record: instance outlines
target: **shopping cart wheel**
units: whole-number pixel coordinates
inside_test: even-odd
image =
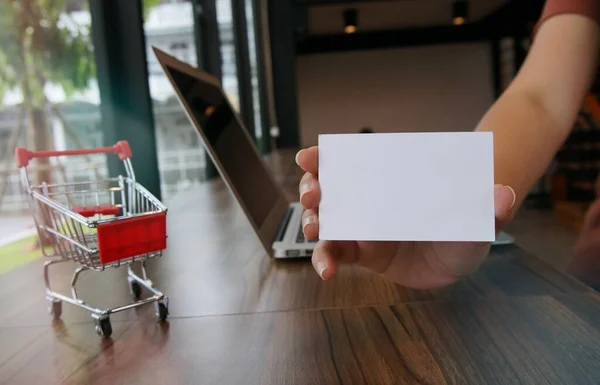
[[[95,327],[97,334],[103,337],[108,338],[112,333],[112,328],[109,317],[104,317],[106,318],[94,319]]]
[[[130,292],[133,297],[137,299],[141,297],[142,288],[141,286],[138,282],[134,280],[130,280]]]
[[[166,320],[168,316],[168,307],[167,302],[159,301],[160,302],[155,302],[156,315],[159,321],[162,322]]]
[[[49,311],[50,315],[51,315],[56,319],[61,317],[62,313],[62,301],[56,299],[52,299],[50,304]]]

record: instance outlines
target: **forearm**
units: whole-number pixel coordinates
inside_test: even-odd
[[[598,26],[592,19],[579,15],[567,14],[551,18],[541,26],[528,56],[519,73],[507,90],[482,119],[476,130],[494,132],[495,160],[495,182],[511,186],[517,194],[517,205],[519,205],[542,175],[571,130],[586,93],[590,86],[598,68],[598,49],[600,38]]]
[[[490,131],[494,133],[495,182],[511,186],[515,190],[517,197],[516,208],[520,204],[547,168],[558,150],[570,132],[575,116],[569,119],[558,122],[536,98],[524,92],[505,93],[493,106],[483,118],[475,131]]]

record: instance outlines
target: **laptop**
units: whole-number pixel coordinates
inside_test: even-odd
[[[238,201],[268,254],[275,258],[302,258],[312,256],[316,241],[305,240],[301,223],[303,208],[299,202],[289,202],[284,195],[282,189],[264,163],[253,141],[238,115],[232,107],[219,81],[211,75],[173,57],[153,46],[156,56],[175,91],[179,101],[203,142],[205,148],[227,186]],[[502,232],[495,244],[513,243],[513,238]]]
[[[276,258],[302,258],[311,256],[316,242],[305,239],[301,223],[303,208],[299,202],[289,202],[284,195],[282,187],[274,178],[261,157],[254,142],[238,115],[232,107],[219,81],[211,75],[187,64],[153,47],[156,56],[175,91],[179,101],[203,142],[205,148],[225,183],[239,203],[268,254]]]

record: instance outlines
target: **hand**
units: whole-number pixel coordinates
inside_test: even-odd
[[[475,272],[489,251],[490,243],[472,242],[380,242],[346,241],[321,241],[316,245],[312,258],[313,266],[322,279],[327,280],[334,277],[341,263],[355,264],[374,271],[406,287],[426,289],[439,287],[451,284],[463,277]],[[299,151],[296,157],[297,164],[306,172],[300,182],[300,201],[305,209],[302,220],[303,230],[307,239],[317,239],[319,231],[318,209],[321,195],[318,177],[318,146]],[[514,190],[507,186],[495,185],[495,204],[496,230],[502,228],[508,220],[516,200]]]

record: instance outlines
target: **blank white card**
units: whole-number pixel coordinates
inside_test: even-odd
[[[467,241],[493,241],[495,237],[494,206],[493,134],[486,132],[463,132],[459,133],[412,133],[319,135],[319,178],[322,195],[319,211],[319,238],[326,240]]]

